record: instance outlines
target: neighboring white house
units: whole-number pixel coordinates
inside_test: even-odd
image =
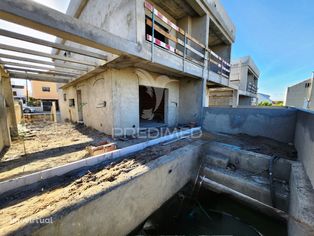
[[[313,82],[314,78],[310,79],[308,79],[287,88],[286,94],[285,105],[300,108],[314,110],[314,106],[313,99],[314,101]]]
[[[25,81],[16,80],[12,79],[11,82],[13,97],[18,98],[25,98],[26,96],[26,88],[25,83],[26,85]]]
[[[272,103],[272,100],[270,99],[270,95],[265,94],[261,93],[258,93],[257,96],[258,104],[262,102],[267,102]]]

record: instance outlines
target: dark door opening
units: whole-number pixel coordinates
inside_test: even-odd
[[[165,99],[166,89],[146,86],[139,86],[139,106],[140,126],[143,127],[157,127],[165,124]]]

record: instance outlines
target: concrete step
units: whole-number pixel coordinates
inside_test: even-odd
[[[258,172],[267,172],[269,168],[270,162],[273,157],[266,155],[249,151],[244,150],[237,146],[218,142],[210,142],[203,147],[203,154],[204,158],[208,154],[212,155],[213,153],[217,156],[223,156],[229,158],[229,163],[234,165],[238,169],[244,170],[255,173]],[[291,162],[282,158],[275,161],[273,167],[273,172],[274,178],[281,179],[279,180],[289,181],[291,168]]]
[[[210,153],[204,156],[204,164],[205,166],[210,165],[216,167],[225,168],[223,169],[227,168],[229,162],[229,158],[225,156],[218,153]]]
[[[212,167],[204,167],[202,175],[211,180],[230,188],[241,193],[251,197],[270,206],[272,205],[271,197],[269,180],[265,177],[260,175],[255,175],[251,172],[243,170],[236,170],[234,171],[223,168],[216,167],[210,166]],[[276,207],[282,210],[287,211],[289,202],[288,203],[289,190],[287,184],[280,183],[275,181],[274,183],[275,189]]]

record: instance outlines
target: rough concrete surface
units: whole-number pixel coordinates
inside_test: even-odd
[[[50,234],[68,235],[72,233],[78,233],[98,235],[119,235],[128,233],[184,185],[189,180],[196,169],[198,150],[197,145],[187,145],[191,140],[183,140],[163,146],[154,146],[128,158],[104,167],[99,165],[96,169],[83,173],[79,173],[71,178],[65,176],[59,183],[51,183],[43,187],[41,192],[37,190],[31,190],[19,191],[19,194],[2,197],[0,207],[1,218],[0,222],[2,234],[12,233],[19,229],[20,234],[33,232],[34,228],[41,227],[37,224],[27,224],[27,219],[50,217],[52,216],[55,223],[46,226],[37,235]],[[147,173],[143,180],[135,177]],[[59,221],[64,214],[68,216]]]
[[[295,137],[294,141],[298,152],[298,157],[302,162],[304,165],[307,174],[313,186],[314,184],[314,155],[313,157],[314,149],[314,112],[299,110],[298,109],[297,117]]]
[[[309,179],[302,164],[303,163],[295,163],[292,167],[290,182],[290,187],[291,191],[290,196],[290,202],[289,211],[290,217],[288,227],[289,236],[309,236],[314,235],[314,201],[313,203],[314,195],[314,191]]]
[[[254,136],[263,136],[287,143],[294,141],[295,126],[296,118],[296,109],[290,108],[203,108],[203,115],[202,128],[207,131],[214,132],[219,132],[231,134],[237,134],[242,133]]]

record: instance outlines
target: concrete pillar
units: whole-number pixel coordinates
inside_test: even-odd
[[[11,140],[10,135],[9,128],[7,120],[7,113],[5,105],[5,100],[1,93],[2,87],[0,82],[0,132],[0,141],[1,139],[0,146],[0,151],[6,146],[10,146],[11,144]]]
[[[233,98],[232,107],[237,107],[239,104],[239,94],[238,90],[233,90]]]
[[[2,70],[1,74],[2,82],[1,81],[2,85],[3,95],[5,100],[7,113],[7,118],[9,126],[10,132],[11,137],[18,137],[18,129],[17,125],[16,116],[15,112],[13,95],[11,83],[10,79],[7,74],[5,74]]]
[[[56,102],[52,102],[51,110],[51,114],[52,118],[55,123],[57,122],[56,107]]]

